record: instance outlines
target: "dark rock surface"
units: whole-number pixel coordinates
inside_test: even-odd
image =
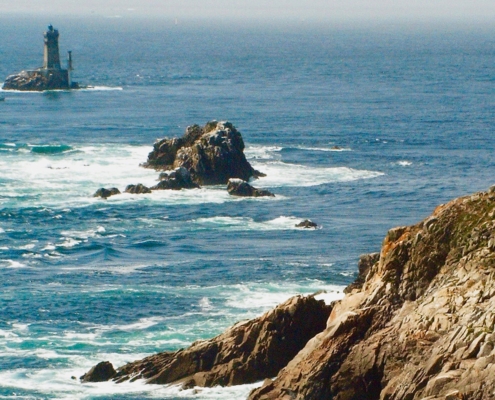
[[[162,172],[159,177],[160,181],[159,183],[151,188],[153,190],[176,190],[197,188],[201,187],[199,185],[193,182],[190,173],[183,167],[179,167],[172,171]]]
[[[318,226],[317,224],[310,220],[307,219],[295,225],[296,227],[303,228],[312,228],[316,229]]]
[[[164,384],[181,382],[184,387],[200,386],[231,385],[255,382],[275,375],[302,349],[309,339],[324,329],[331,307],[311,296],[296,296],[256,319],[238,323],[220,335],[212,339],[193,343],[189,348],[170,353],[160,353],[118,368],[114,381],[119,382],[127,380],[146,379],[147,383]]]
[[[230,178],[227,185],[227,190],[229,194],[234,196],[251,197],[275,197],[275,195],[267,190],[259,189],[255,188],[246,182],[240,179],[234,178]]]
[[[83,382],[100,382],[107,381],[111,379],[115,376],[116,372],[112,364],[108,361],[104,361],[99,363],[88,371],[88,372],[79,378]]]
[[[188,127],[183,138],[163,139],[155,143],[153,150],[148,156],[148,160],[142,166],[159,170],[169,170],[183,166],[191,175],[192,180],[198,185],[226,184],[230,178],[238,178],[246,181],[253,177],[265,176],[263,174],[253,169],[244,156],[244,143],[240,132],[229,122],[223,122],[211,121],[203,127],[196,125]]]
[[[151,193],[151,189],[139,183],[140,184],[135,185],[131,184],[126,186],[125,191],[126,193],[137,194],[142,194]]]
[[[39,91],[63,89],[76,89],[80,87],[75,83],[69,86],[67,70],[53,70],[49,71],[35,70],[33,71],[23,71],[17,74],[8,76],[4,83],[2,89],[7,90],[34,91]]]
[[[119,189],[114,187],[115,188],[106,189],[108,188],[101,188],[97,190],[93,196],[94,197],[100,197],[104,199],[106,199],[111,196],[114,195],[119,194],[121,193]]]

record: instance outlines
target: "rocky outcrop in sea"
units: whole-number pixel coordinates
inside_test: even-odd
[[[244,142],[240,133],[232,123],[225,121],[221,122],[211,121],[204,126],[194,125],[187,128],[184,136],[180,138],[164,139],[157,141],[154,145],[153,151],[148,156],[148,160],[142,166],[159,170],[169,170],[181,167],[185,168],[190,174],[194,183],[201,185],[226,184],[230,178],[237,178],[247,181],[253,177],[265,176],[263,174],[255,170],[246,159],[244,152]]]
[[[255,188],[248,183],[240,179],[230,178],[227,185],[227,190],[230,195],[244,197],[274,197],[275,195],[267,190]]]
[[[22,71],[19,73],[8,76],[5,81],[2,88],[4,90],[35,91],[55,90],[66,89],[78,89],[79,85],[74,82],[69,84],[67,70],[57,70],[45,71],[42,69],[31,71]]]

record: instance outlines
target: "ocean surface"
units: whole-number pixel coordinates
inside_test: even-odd
[[[19,70],[36,68],[42,64],[43,31],[50,22],[59,29],[62,59],[70,48],[74,53],[74,80],[93,87],[85,90],[38,93],[0,92],[0,172],[0,399],[243,399],[256,384],[237,387],[189,390],[135,383],[82,384],[76,379],[99,361],[110,360],[116,367],[155,352],[180,349],[196,340],[213,337],[237,321],[259,315],[293,295],[325,291],[331,299],[341,297],[343,287],[355,279],[359,254],[378,251],[388,229],[426,218],[439,203],[495,185],[495,27],[411,27],[337,28],[307,24],[252,26],[212,20],[204,23],[115,19],[43,20],[0,17],[0,81]],[[268,176],[252,183],[275,193],[276,198],[244,199],[229,197],[223,185],[185,191],[162,191],[144,195],[123,194],[104,200],[91,197],[98,188],[115,186],[123,190],[127,184],[155,185],[158,173],[141,167],[157,138],[181,136],[187,126],[214,120],[230,120],[243,135],[249,161]],[[320,229],[304,230],[294,226],[305,218],[317,222]]]

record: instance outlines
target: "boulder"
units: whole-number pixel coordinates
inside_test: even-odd
[[[142,194],[151,193],[151,189],[141,184],[133,185],[132,184],[126,186],[125,191],[126,193],[137,194]]]
[[[81,376],[80,379],[83,382],[100,382],[107,381],[111,379],[115,376],[116,372],[112,364],[108,361],[104,361],[99,363],[95,366],[91,368],[88,372]]]
[[[230,178],[227,185],[227,190],[229,194],[234,196],[251,197],[264,197],[268,196],[273,198],[275,195],[267,190],[259,189],[255,188],[246,182],[240,179],[234,178]]]
[[[295,225],[296,227],[303,228],[312,228],[316,229],[318,226],[318,225],[310,220],[307,219]]]
[[[197,188],[201,187],[199,185],[193,182],[190,173],[183,167],[179,167],[172,171],[162,172],[159,177],[160,181],[159,183],[151,188],[153,190],[176,190]]]
[[[188,127],[182,138],[164,139],[157,141],[154,145],[153,150],[148,156],[148,160],[142,166],[159,170],[170,170],[183,166],[191,175],[192,181],[199,185],[226,184],[230,178],[238,178],[246,181],[253,177],[265,176],[258,171],[254,170],[244,155],[244,143],[240,132],[229,122],[223,122],[211,121],[203,127],[196,125]]]
[[[111,196],[114,195],[119,194],[121,193],[118,188],[114,188],[116,187],[108,189],[106,188],[101,188],[97,190],[93,196],[94,197],[100,197],[104,199],[106,199]]]
[[[324,329],[331,307],[311,296],[295,296],[258,318],[238,323],[213,339],[195,342],[189,348],[176,351],[156,354],[120,367],[113,379],[118,383],[128,380],[145,379],[147,383],[161,384],[182,383],[183,387],[204,386],[211,387],[217,385],[227,386],[254,382],[274,376],[301,350],[309,339]]]

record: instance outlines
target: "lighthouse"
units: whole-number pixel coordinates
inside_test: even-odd
[[[57,29],[54,29],[52,25],[50,24],[47,31],[44,34],[44,60],[43,69],[54,69],[61,70],[59,51],[59,47],[58,43],[59,33]]]
[[[25,70],[13,75],[8,76],[3,85],[3,90],[13,90],[36,91],[77,89],[81,87],[76,83],[72,81],[72,52],[68,51],[67,69],[62,69],[60,61],[59,46],[58,42],[59,38],[59,32],[50,24],[47,31],[43,32],[44,40],[44,51],[43,66],[35,70]]]

